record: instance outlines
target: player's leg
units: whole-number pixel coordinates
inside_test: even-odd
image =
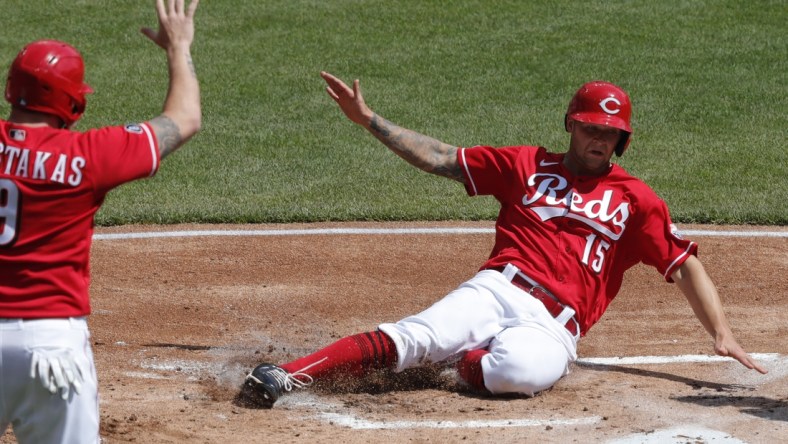
[[[309,375],[312,379],[329,378],[339,375],[345,375],[355,377],[362,377],[370,371],[378,369],[391,368],[396,361],[396,350],[391,339],[383,332],[377,330],[345,337],[314,353],[280,366],[284,370],[288,372]]]
[[[99,426],[98,387],[89,334],[85,320],[73,320],[63,319],[24,322],[24,329],[19,331],[24,341],[23,351],[24,355],[17,370],[18,377],[24,382],[15,396],[16,409],[12,424],[15,435],[19,443],[44,443],[99,442]],[[57,350],[69,350],[70,355],[85,371],[82,375],[80,393],[76,393],[72,385],[66,400],[62,399],[60,393],[52,394],[44,387],[37,373],[35,378],[30,378],[32,351],[38,349],[50,351]]]
[[[533,323],[505,329],[493,339],[487,349],[473,351],[465,354],[457,366],[461,377],[473,387],[495,394],[517,393],[532,396],[536,393],[550,388],[562,377],[568,373],[570,364],[575,358],[574,354],[569,352],[563,341],[558,338],[554,332],[537,323]]]
[[[14,372],[9,370],[12,366],[14,360],[18,359],[12,348],[8,343],[11,338],[6,329],[7,322],[0,320],[0,436],[4,434],[10,423],[13,414],[11,392],[15,385],[21,383],[13,377]]]
[[[425,364],[443,362],[468,350],[486,347],[491,339],[502,330],[507,316],[506,308],[502,306],[497,294],[489,285],[489,272],[481,272],[427,309],[415,315],[405,318],[394,324],[383,324],[378,328],[390,336],[396,346],[398,360],[394,371],[400,371]]]
[[[246,378],[240,396],[240,401],[248,405],[266,408],[270,408],[283,393],[309,385],[316,379],[328,379],[339,376],[362,377],[372,370],[390,368],[396,363],[396,349],[390,337],[377,330],[345,337],[311,354],[279,366],[266,363],[258,365]]]
[[[502,311],[493,293],[484,287],[485,277],[476,276],[420,314],[406,318],[395,324],[382,324],[377,331],[359,334],[344,338],[312,354],[283,365],[260,364],[247,377],[241,392],[241,402],[270,409],[282,393],[311,384],[317,378],[327,378],[343,375],[359,377],[374,369],[391,368],[397,371],[429,362],[439,362],[462,351],[483,346],[502,328],[498,321]]]

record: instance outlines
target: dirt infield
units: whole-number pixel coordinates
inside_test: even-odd
[[[258,230],[254,235],[210,235],[172,237],[100,239],[94,241],[91,327],[100,387],[101,433],[104,442],[176,443],[181,442],[341,442],[348,444],[375,442],[608,442],[773,443],[788,437],[788,237],[687,236],[700,243],[700,257],[718,286],[736,336],[748,351],[759,354],[770,373],[764,377],[732,361],[711,359],[712,343],[677,288],[664,282],[652,268],[637,267],[629,272],[621,292],[602,319],[579,344],[580,363],[552,389],[533,398],[496,399],[476,396],[455,383],[453,372],[436,367],[400,375],[374,375],[359,383],[315,387],[283,397],[272,411],[241,408],[234,400],[244,375],[259,361],[282,362],[315,350],[342,336],[373,329],[380,322],[394,321],[425,308],[474,274],[493,246],[492,223],[439,223],[360,224],[128,227],[98,230],[96,234],[190,230]],[[269,236],[259,230],[385,229],[405,228],[461,227],[470,233],[399,233],[283,232]],[[685,230],[755,230],[760,228],[681,226]],[[14,442],[9,431],[0,442]]]

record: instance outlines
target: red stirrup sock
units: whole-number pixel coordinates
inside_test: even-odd
[[[465,354],[457,364],[457,369],[461,378],[471,386],[479,390],[487,391],[486,386],[485,388],[481,361],[482,357],[489,353],[489,351],[484,349],[477,349],[465,353]]]
[[[312,354],[280,366],[284,370],[290,373],[300,372],[308,375],[315,379],[334,376],[341,374],[357,377],[365,376],[370,370],[387,368],[391,368],[396,364],[397,356],[395,345],[389,336],[380,331],[372,331],[343,338],[328,346]]]

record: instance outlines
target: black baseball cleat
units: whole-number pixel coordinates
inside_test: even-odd
[[[247,375],[242,388],[241,393],[244,398],[246,403],[259,408],[270,409],[283,393],[291,391],[295,387],[301,388],[310,385],[313,381],[310,376],[299,372],[291,374],[276,365],[264,363],[257,366],[252,372]]]

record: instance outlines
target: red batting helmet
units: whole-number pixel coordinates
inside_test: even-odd
[[[593,81],[585,84],[575,93],[569,105],[565,118],[565,126],[568,132],[568,120],[571,119],[586,123],[597,124],[616,128],[625,132],[615,150],[617,156],[621,156],[629,144],[632,132],[630,124],[631,112],[631,102],[625,91],[612,83],[601,81]]]
[[[56,115],[64,122],[64,126],[69,126],[78,120],[85,111],[86,101],[85,95],[94,91],[84,81],[84,62],[78,51],[67,43],[51,40],[40,40],[29,44],[20,51],[9,70],[5,94],[6,100],[14,106],[35,111]]]

